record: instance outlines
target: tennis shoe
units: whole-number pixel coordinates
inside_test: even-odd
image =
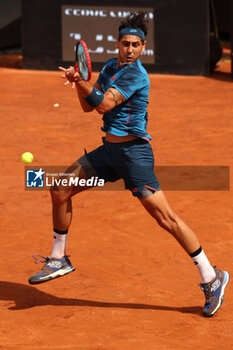
[[[44,257],[40,255],[36,255],[32,257],[35,259],[35,263],[44,263],[42,270],[37,273],[29,278],[28,282],[30,283],[28,284],[37,284],[45,282],[53,279],[59,277],[63,276],[75,270],[75,269],[72,265],[68,257],[69,256],[64,256],[63,258],[59,259],[48,257]]]
[[[206,301],[203,310],[203,315],[206,317],[212,317],[222,305],[224,298],[224,292],[226,287],[229,280],[229,274],[228,272],[219,270],[214,267],[216,273],[216,277],[215,278],[212,282],[206,283],[201,283],[200,286],[205,295]]]

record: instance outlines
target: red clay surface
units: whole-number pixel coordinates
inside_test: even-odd
[[[204,296],[199,287],[199,275],[191,260],[171,236],[158,226],[130,193],[125,191],[85,192],[73,199],[74,216],[69,234],[68,249],[73,265],[77,268],[75,272],[62,278],[33,287],[27,283],[28,277],[37,272],[42,266],[33,264],[32,254],[50,255],[52,245],[52,229],[50,197],[48,192],[24,191],[24,166],[20,160],[22,152],[29,151],[34,153],[34,165],[68,165],[82,155],[84,147],[89,151],[101,143],[101,117],[93,112],[89,115],[82,112],[76,99],[75,93],[70,87],[64,87],[59,72],[33,71],[0,68],[1,84],[1,127],[0,131],[1,155],[1,195],[0,204],[1,222],[0,349],[35,350],[61,349],[96,350],[160,350],[233,349],[233,310],[232,285],[230,280],[223,306],[212,319],[202,318]],[[157,165],[226,165],[232,167],[232,139],[233,86],[230,77],[230,62],[224,62],[212,77],[194,77],[151,75],[151,88],[149,110],[149,131],[153,138],[152,145],[155,152]],[[167,191],[167,196],[174,209],[196,232],[212,264],[233,274],[233,209],[232,179],[230,191],[179,191]],[[56,109],[54,103],[60,103]],[[93,74],[93,82],[97,75]]]

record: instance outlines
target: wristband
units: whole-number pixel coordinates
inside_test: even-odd
[[[86,97],[84,97],[84,99],[90,106],[95,108],[95,107],[99,106],[102,102],[104,98],[104,94],[96,88],[94,86],[91,94]]]

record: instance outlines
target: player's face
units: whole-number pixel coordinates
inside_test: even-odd
[[[123,35],[117,42],[117,48],[119,49],[118,56],[118,65],[123,64],[130,64],[136,61],[144,50],[145,50],[146,41],[142,42],[141,38],[138,37],[133,35]]]

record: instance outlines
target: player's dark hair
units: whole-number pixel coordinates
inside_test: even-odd
[[[147,26],[148,22],[148,21],[146,18],[147,11],[137,11],[133,13],[131,13],[122,21],[121,22],[119,27],[119,31],[124,28],[127,27],[138,28],[142,30],[144,33],[146,37],[148,30]]]

